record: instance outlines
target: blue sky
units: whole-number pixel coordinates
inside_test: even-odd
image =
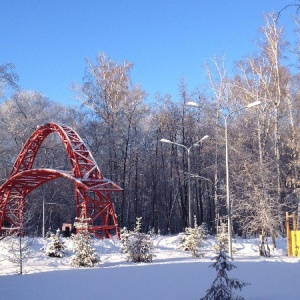
[[[215,55],[220,56],[225,53],[229,68],[233,66],[233,62],[253,53],[256,49],[254,41],[257,37],[259,27],[263,25],[263,13],[274,11],[277,12],[289,3],[297,3],[297,0],[230,0],[226,1],[192,0],[75,0],[0,0],[0,64],[13,63],[20,78],[19,83],[23,89],[39,91],[51,99],[66,104],[77,104],[76,100],[72,100],[72,93],[70,89],[72,82],[82,82],[85,66],[85,58],[95,59],[99,52],[103,52],[117,62],[127,60],[135,64],[131,74],[133,83],[138,83],[148,94],[148,100],[153,99],[155,92],[172,95],[174,101],[178,96],[178,83],[181,78],[185,79],[190,90],[205,83],[203,64]],[[281,21],[285,27],[293,26],[290,16],[296,13],[296,8],[290,8],[285,11]]]

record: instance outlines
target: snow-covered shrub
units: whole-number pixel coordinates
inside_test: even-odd
[[[194,228],[190,228],[190,227],[185,228],[185,232],[181,234],[180,239],[179,245],[179,249],[186,251],[190,251],[191,252],[193,256],[197,257],[205,255],[201,252],[201,246],[202,248],[203,241],[206,237],[204,230],[203,232],[203,227],[199,226],[198,227],[196,215],[195,217],[194,215]]]
[[[235,294],[233,290],[242,290],[242,288],[249,284],[236,279],[229,278],[226,271],[230,271],[237,266],[235,266],[228,261],[229,257],[220,249],[219,254],[214,258],[215,262],[209,266],[217,270],[217,275],[211,286],[207,291],[205,296],[199,300],[244,300],[244,298]]]
[[[50,238],[53,233],[51,230],[51,229],[50,227],[46,233],[45,237],[48,238]]]
[[[225,223],[221,223],[221,225],[218,229],[218,231],[216,235],[216,242],[214,246],[214,249],[217,254],[222,248],[222,251],[227,252],[228,252],[228,235],[227,224]]]
[[[72,237],[74,248],[75,254],[71,258],[71,266],[78,267],[92,267],[96,265],[100,262],[100,258],[96,251],[96,249],[92,248],[91,238],[88,229],[88,220],[83,217],[79,218],[76,218],[74,225],[78,231],[76,234],[72,234],[71,239]]]
[[[121,248],[123,252],[128,254],[127,261],[138,262],[152,262],[153,255],[152,251],[153,247],[153,242],[152,242],[150,234],[141,233],[141,218],[136,218],[136,225],[133,232],[126,229],[123,233],[126,237],[123,237],[123,242]],[[122,241],[122,234],[121,239]]]
[[[203,222],[200,226],[200,229],[202,233],[204,241],[206,238],[207,240],[208,232],[208,228],[207,223]]]
[[[128,253],[129,251],[129,243],[130,231],[125,227],[120,230],[120,238],[121,246],[120,248],[122,253]]]
[[[148,232],[148,233],[150,236],[152,238],[156,236],[154,227],[150,227],[149,231]]]
[[[46,245],[45,250],[46,255],[50,256],[51,257],[63,257],[65,254],[65,247],[60,237],[60,231],[61,230],[57,229],[56,234],[52,233],[51,234],[49,238],[50,240],[50,242]]]

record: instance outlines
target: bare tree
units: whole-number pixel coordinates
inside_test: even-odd
[[[7,236],[5,238],[4,247],[7,253],[6,259],[16,265],[19,269],[18,274],[22,275],[24,272],[24,266],[29,259],[33,257],[34,253],[32,250],[32,245],[35,239],[34,235],[29,236],[28,234],[26,237],[26,233],[31,231],[30,228],[30,221],[33,215],[33,210],[24,208],[23,218],[20,218],[16,224],[17,226],[12,229],[12,230],[8,232]]]

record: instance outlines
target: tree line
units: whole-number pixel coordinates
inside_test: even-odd
[[[137,217],[143,217],[143,230],[153,229],[165,234],[182,232],[188,226],[189,212],[189,195],[188,180],[190,175],[192,212],[200,224],[206,223],[211,233],[215,233],[220,224],[227,221],[225,147],[225,116],[232,113],[228,118],[228,143],[230,194],[233,217],[233,229],[235,233],[246,235],[258,234],[275,236],[284,233],[284,216],[286,211],[297,211],[300,194],[299,117],[299,20],[295,19],[295,35],[290,42],[284,36],[284,28],[279,27],[276,14],[267,14],[257,41],[257,52],[236,62],[234,70],[227,70],[225,58],[214,58],[204,66],[207,77],[207,86],[190,91],[182,78],[178,85],[179,98],[174,99],[169,95],[157,95],[150,102],[141,86],[132,82],[130,74],[134,64],[126,61],[119,64],[103,53],[99,53],[95,61],[87,59],[83,82],[72,85],[74,96],[81,105],[73,107],[54,102],[38,92],[22,90],[18,85],[18,77],[12,64],[0,65],[0,152],[0,165],[1,183],[4,183],[22,146],[37,126],[47,122],[65,123],[76,130],[90,149],[104,176],[110,179],[123,188],[125,192],[112,196],[120,227],[133,228]],[[72,184],[63,178],[41,186],[29,195],[27,201],[33,215],[31,227],[41,233],[42,223],[42,200],[46,205],[46,227],[59,228],[63,222],[74,222],[75,212]],[[42,145],[35,162],[35,166],[62,169],[71,169],[62,145],[56,136],[49,136]],[[188,171],[188,156],[186,150],[173,144],[161,143],[162,138],[190,148],[190,174]],[[259,105],[250,109],[242,109],[250,103],[260,101]],[[210,136],[197,147],[192,146],[206,135]],[[189,106],[188,102],[196,102],[197,108]]]

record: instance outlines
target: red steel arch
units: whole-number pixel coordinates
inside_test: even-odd
[[[0,188],[0,224],[1,234],[5,235],[6,231],[12,232],[19,230],[20,224],[24,224],[24,209],[26,196],[33,190],[39,186],[51,180],[63,177],[73,181],[75,186],[76,217],[81,217],[83,212],[85,219],[89,219],[89,231],[100,237],[111,237],[111,231],[114,231],[119,238],[119,229],[112,201],[110,196],[111,192],[122,191],[122,189],[111,181],[103,177],[92,155],[79,135],[71,128],[65,125],[60,125],[53,123],[47,123],[35,130],[26,142],[19,154],[15,162],[9,177],[5,183]],[[47,136],[52,133],[57,133],[61,139],[70,161],[72,171],[68,171],[48,169],[33,169],[34,160],[41,145]]]

